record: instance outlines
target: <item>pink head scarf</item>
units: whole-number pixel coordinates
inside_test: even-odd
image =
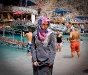
[[[38,26],[38,35],[37,33],[39,40],[44,41],[46,37],[46,33],[48,32],[46,28],[46,30],[42,30],[41,27],[42,24],[47,21],[49,22],[49,19],[45,16],[40,17],[38,20],[38,24],[37,22]]]

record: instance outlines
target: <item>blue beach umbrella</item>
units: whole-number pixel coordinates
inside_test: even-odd
[[[72,13],[68,10],[60,9],[55,9],[54,12],[58,14],[63,14],[61,15],[68,13]]]
[[[27,6],[31,6],[38,5],[36,3],[30,0],[22,0],[22,1],[27,8]]]

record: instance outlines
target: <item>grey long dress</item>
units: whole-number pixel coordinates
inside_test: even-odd
[[[52,75],[53,66],[56,52],[55,41],[55,37],[53,32],[49,35],[46,44],[45,42],[45,46],[43,42],[44,41],[40,41],[37,36],[37,32],[36,30],[33,34],[32,45],[31,44],[32,58],[32,62],[38,61],[37,62],[39,63],[39,67],[38,65],[37,67],[33,65],[33,71],[34,75]],[[53,65],[49,67],[48,65],[49,63]]]

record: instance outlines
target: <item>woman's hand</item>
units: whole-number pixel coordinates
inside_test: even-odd
[[[39,65],[37,61],[33,62],[34,67],[35,66],[38,66]]]
[[[24,33],[23,31],[23,35],[24,37]]]
[[[52,66],[52,64],[49,64],[49,66]]]

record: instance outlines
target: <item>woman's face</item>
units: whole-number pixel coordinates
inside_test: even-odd
[[[60,34],[59,30],[58,32],[58,36]]]
[[[48,28],[49,24],[49,22],[48,21],[44,22],[41,26],[41,29],[44,30],[46,30]]]

